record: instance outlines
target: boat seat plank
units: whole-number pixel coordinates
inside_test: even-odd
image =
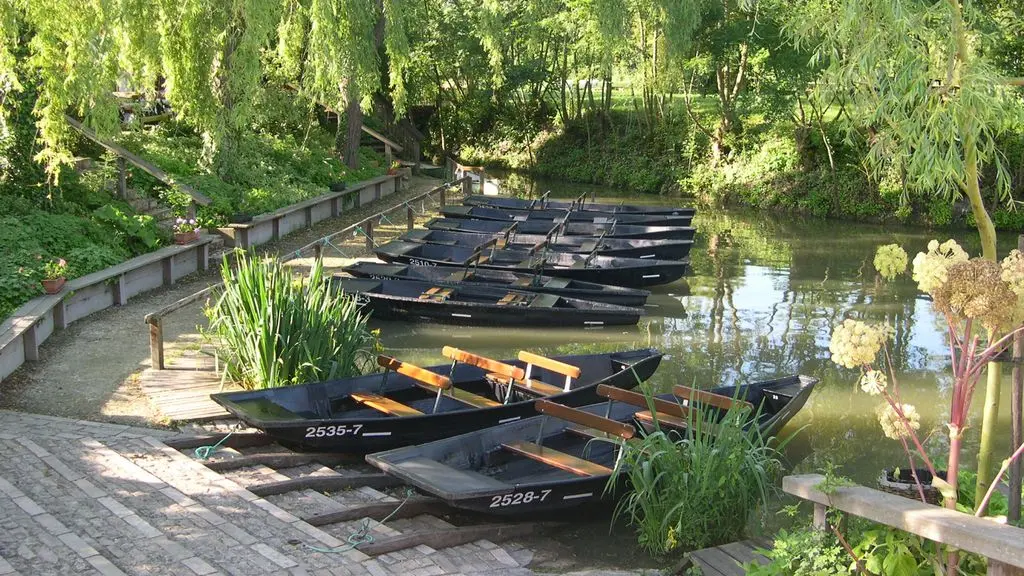
[[[608,467],[530,442],[522,441],[502,444],[502,448],[526,457],[580,476],[594,476],[610,474],[612,470]]]
[[[503,405],[501,403],[483,396],[459,388],[453,387],[449,389],[448,394],[451,398],[472,406],[479,408],[486,408]]]
[[[660,426],[680,430],[686,430],[689,426],[689,419],[657,412],[657,419]],[[642,422],[646,425],[654,426],[654,416],[650,411],[646,411],[635,412],[634,417]],[[702,430],[706,433],[715,433],[718,427],[715,423],[705,421],[701,424]]]
[[[450,346],[444,346],[441,353],[446,357],[453,360],[478,367],[493,373],[487,376],[521,379],[525,376],[524,369],[485,357],[481,356]]]
[[[530,287],[534,285],[534,279],[531,277],[522,277],[524,278],[519,278],[515,280],[512,284],[512,286],[517,287]]]
[[[568,287],[571,281],[570,279],[562,278],[552,278],[545,283],[543,287],[556,289]]]
[[[517,358],[522,362],[559,373],[574,378],[579,378],[581,373],[580,368],[552,359],[525,351],[520,351]]]
[[[432,287],[420,295],[418,299],[425,300],[443,301],[450,297],[454,289],[450,288]]]
[[[496,303],[499,305],[506,306],[529,306],[536,298],[527,294],[509,293]]]
[[[541,399],[535,402],[535,408],[538,413],[547,415],[577,424],[603,431],[622,439],[627,440],[634,437],[636,430],[632,425],[602,417],[593,413]]]
[[[498,480],[472,471],[458,469],[425,457],[416,457],[395,464],[396,468],[400,469],[403,474],[418,480],[421,485],[446,488],[451,491],[455,486],[460,493],[469,492],[495,491],[505,489],[512,489],[509,485]]]
[[[451,381],[446,377],[408,363],[383,355],[379,355],[377,360],[379,365],[387,370],[392,370],[400,374],[410,377],[420,386],[435,392],[437,388],[443,389],[447,389],[451,387]]]
[[[617,438],[614,434],[588,427],[582,426],[568,426],[565,431],[581,437],[595,439],[604,439],[613,440]]]
[[[559,298],[557,295],[549,294],[538,294],[529,304],[530,307],[550,308],[555,306]]]
[[[563,388],[532,379],[519,379],[517,378],[512,380],[513,386],[520,390],[544,396],[551,396],[563,393]],[[508,383],[509,377],[502,374],[490,373],[486,376],[490,381],[500,383],[504,385]]]
[[[350,395],[353,400],[384,413],[394,416],[403,417],[423,415],[423,413],[416,409],[380,395],[371,393],[361,392],[357,392]]]
[[[727,410],[735,404],[741,405],[753,410],[753,404],[744,400],[735,400],[730,397],[681,385],[676,385],[673,389],[673,394],[684,400],[696,402]]]

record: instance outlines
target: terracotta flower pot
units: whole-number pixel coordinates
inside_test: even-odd
[[[41,281],[45,292],[48,294],[55,294],[61,291],[66,281],[66,278],[62,277],[61,278],[47,279]]]
[[[195,241],[199,239],[199,231],[195,230],[190,232],[178,232],[174,233],[174,240],[175,244],[181,245],[185,245]]]

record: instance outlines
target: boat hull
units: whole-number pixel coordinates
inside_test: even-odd
[[[541,242],[546,242],[549,249],[554,251],[581,254],[595,253],[602,256],[668,260],[680,260],[688,257],[693,244],[693,240],[604,239],[577,236],[559,237],[553,240],[540,235],[511,234],[507,241],[502,239],[503,246],[512,249],[527,250]],[[499,235],[435,230],[413,230],[401,236],[399,240],[409,242],[425,243],[473,248],[482,244]]]
[[[695,235],[695,229],[688,226],[680,227],[610,224],[570,223],[558,232],[562,236],[600,236],[604,234],[606,238],[692,240]],[[432,229],[494,234],[507,232],[510,223],[497,221],[444,218],[434,218],[427,222],[425,228]],[[525,234],[537,234],[545,236],[557,225],[550,221],[527,221],[516,224],[516,231]]]
[[[586,211],[572,211],[548,209],[522,210],[492,208],[484,206],[444,206],[439,211],[442,216],[448,218],[455,218],[498,221],[511,223],[516,222],[541,221],[560,223],[566,220],[571,223],[598,224],[644,225],[659,226],[691,226],[693,215],[608,214]]]
[[[248,425],[260,429],[275,441],[300,451],[364,454],[433,441],[535,416],[533,400],[520,401],[489,408],[474,408],[399,418],[370,413],[325,415],[324,402],[336,404],[356,392],[365,391],[385,394],[415,387],[409,378],[392,373],[386,381],[381,373],[354,378],[267,390],[212,394],[211,398]],[[552,401],[571,406],[580,406],[597,401],[596,386],[603,383],[631,389],[654,374],[663,355],[653,348],[619,353],[564,356],[554,358],[579,367],[584,371],[570,391],[550,397]],[[491,387],[482,369],[460,363],[451,374],[451,364],[444,364],[425,368],[430,371],[452,377],[454,387],[469,389]],[[504,360],[505,363],[523,367],[519,360]]]
[[[691,207],[670,207],[654,205],[637,205],[598,203],[586,201],[581,204],[573,201],[555,200],[528,200],[504,196],[470,195],[463,200],[463,205],[485,206],[504,209],[528,210],[535,207],[540,208],[616,214],[675,215],[686,215],[693,216],[697,210]]]

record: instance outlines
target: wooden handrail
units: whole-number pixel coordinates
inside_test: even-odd
[[[598,415],[545,400],[536,400],[535,407],[537,412],[598,430],[627,440],[635,436],[636,430],[632,425],[605,418]]]
[[[822,492],[819,487],[825,480],[825,476],[814,474],[786,476],[783,480],[783,491],[814,503],[816,523],[823,524],[825,520],[825,508],[829,507],[960,549],[987,557],[989,561],[989,574],[1006,574],[1010,572],[993,572],[993,563],[1024,568],[1024,529],[997,523],[991,519],[980,518],[954,510],[923,503],[917,500],[887,493],[862,486],[842,486],[829,493]]]
[[[378,132],[370,128],[365,125],[361,125],[361,130],[365,133],[389,146],[396,152],[401,152],[405,149],[400,145]]]
[[[65,116],[68,124],[87,138],[152,176],[161,182],[169,186],[174,186],[190,196],[195,203],[203,206],[211,204],[212,200],[184,183],[176,182],[173,177],[158,167],[146,161],[118,144],[106,140],[102,138],[92,130],[70,116]]]

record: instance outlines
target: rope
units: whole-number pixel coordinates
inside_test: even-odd
[[[346,538],[347,545],[334,548],[324,548],[315,546],[301,541],[295,540],[288,542],[294,544],[300,544],[305,548],[315,552],[335,554],[336,553],[343,553],[354,549],[363,544],[373,543],[375,539],[370,533],[370,519],[367,518],[362,521],[359,529]],[[411,489],[407,489],[405,498],[394,510],[377,524],[381,526],[385,525],[406,503],[415,492]]]
[[[334,249],[345,258],[350,258],[342,249],[331,242],[326,238],[324,238],[324,244]]]
[[[206,445],[195,448],[194,455],[198,460],[206,460],[221,447],[221,445],[233,435],[234,430],[232,430],[218,442],[212,445]]]

